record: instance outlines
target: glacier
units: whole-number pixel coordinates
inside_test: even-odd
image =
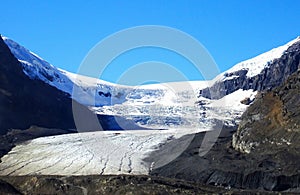
[[[242,105],[239,101],[235,101],[236,104],[226,108],[226,101],[218,106],[209,106],[214,101],[202,97],[198,97],[198,94],[201,89],[208,87],[215,82],[219,82],[221,80],[205,81],[194,81],[154,84],[137,86],[127,86],[110,83],[102,80],[72,73],[55,67],[47,62],[37,55],[7,37],[3,37],[4,41],[9,47],[14,56],[20,61],[23,67],[24,73],[32,79],[39,79],[60,90],[65,92],[78,102],[87,106],[97,114],[116,116],[121,116],[134,121],[141,127],[160,129],[166,129],[179,127],[182,128],[199,128],[197,129],[207,128],[213,124],[215,119],[222,119],[231,118],[224,121],[228,125],[234,125],[232,116],[238,116],[243,112],[246,107]],[[249,91],[245,91],[245,94],[239,92],[240,101],[249,96]],[[223,109],[226,116],[220,116],[218,113]],[[75,95],[73,92],[73,88],[79,89]],[[250,94],[255,95],[256,91]]]
[[[0,175],[17,175],[40,174],[70,175],[105,174],[147,174],[152,168],[163,165],[146,164],[143,160],[153,151],[158,150],[159,146],[188,134],[212,130],[217,120],[228,126],[236,126],[242,114],[248,106],[240,102],[246,98],[253,100],[257,92],[253,90],[246,90],[240,89],[219,99],[211,99],[199,96],[199,91],[216,83],[235,78],[228,73],[243,69],[247,70],[247,76],[251,77],[259,73],[275,59],[280,57],[293,42],[300,41],[299,37],[283,46],[274,49],[266,53],[249,60],[239,63],[229,70],[217,76],[212,81],[197,81],[166,83],[137,86],[125,86],[111,83],[94,78],[79,75],[57,68],[9,38],[3,37],[4,41],[9,47],[11,51],[20,62],[26,75],[33,79],[39,79],[67,93],[70,97],[87,106],[97,114],[116,116],[121,116],[131,120],[141,127],[146,127],[148,130],[100,131],[54,136],[39,138],[18,145],[0,160]],[[188,146],[188,141],[169,161],[175,158]],[[80,89],[81,94],[73,94],[73,86]]]

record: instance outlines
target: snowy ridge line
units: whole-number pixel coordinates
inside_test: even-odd
[[[55,67],[44,60],[37,55],[16,43],[8,38],[4,38],[5,43],[8,45],[14,55],[21,63],[23,67],[23,71],[31,78],[36,78],[41,80],[67,93],[74,99],[80,103],[85,105],[95,113],[105,115],[120,116],[135,121],[135,123],[143,127],[160,128],[164,129],[177,128],[187,128],[191,127],[200,128],[205,128],[210,126],[214,120],[222,120],[228,125],[236,125],[234,120],[238,119],[248,106],[240,102],[246,98],[253,99],[256,92],[252,90],[239,90],[218,100],[212,100],[202,97],[198,97],[200,90],[211,86],[216,82],[221,82],[239,77],[237,75],[225,76],[225,74],[244,69],[248,69],[247,76],[251,77],[258,74],[273,60],[280,57],[290,46],[300,40],[300,37],[297,38],[282,46],[248,60],[239,63],[227,71],[219,75],[214,79],[210,81],[197,81],[175,82],[137,86],[127,86],[110,83],[102,80],[72,73]],[[73,94],[73,87],[79,88],[77,95]]]
[[[240,70],[248,70],[246,76],[250,78],[255,76],[259,74],[263,69],[267,68],[270,63],[275,59],[277,59],[281,57],[290,46],[299,41],[300,41],[300,36],[297,37],[297,38],[290,41],[284,45],[278,47],[252,58],[238,63],[228,70],[222,73],[212,80],[214,81],[214,82],[222,80],[228,80],[229,78],[225,76],[223,76],[227,73],[231,73],[236,72]]]
[[[112,83],[98,79],[69,72],[55,67],[44,60],[36,54],[30,51],[7,37],[1,35],[5,42],[9,47],[17,59],[23,64],[25,73],[32,78],[38,78],[51,85],[71,95],[72,95],[72,86],[75,85],[82,88],[89,96],[93,96],[97,91],[102,90],[104,93],[111,92],[115,87],[120,91],[132,90],[137,88],[137,86],[126,86]],[[139,89],[151,90],[172,88],[176,89],[183,85],[189,84],[193,90],[199,90],[211,86],[214,82],[222,80],[228,80],[232,78],[224,76],[225,74],[235,72],[244,69],[248,70],[247,75],[248,77],[252,77],[258,74],[273,60],[282,56],[283,53],[293,44],[300,41],[300,37],[298,37],[282,46],[273,49],[267,52],[248,60],[246,60],[235,65],[230,69],[220,74],[214,79],[210,81],[198,81],[176,82],[138,86]],[[78,98],[81,103],[83,102]],[[74,97],[75,100],[78,97]]]
[[[227,124],[234,125],[229,119],[233,111],[226,108],[226,104],[218,104],[219,108],[208,106],[214,102],[207,99],[197,97],[200,90],[213,84],[213,81],[197,81],[175,82],[137,86],[124,86],[111,83],[94,78],[75,74],[55,67],[10,39],[5,38],[5,42],[9,47],[14,55],[22,64],[24,73],[31,78],[39,79],[67,93],[78,102],[87,106],[93,111],[98,114],[117,116],[121,116],[125,118],[133,120],[140,126],[145,127],[168,129],[177,127],[184,128],[188,128],[192,127],[199,128],[207,128],[212,122],[217,116],[217,119],[227,120]],[[244,96],[241,91],[239,101],[235,101],[235,105],[238,109],[239,114],[246,108],[238,102],[245,98],[248,93],[247,91]],[[79,94],[72,95],[73,87],[79,88]],[[220,110],[223,110],[226,114],[222,117],[218,117]],[[197,104],[200,100],[204,105],[200,106]],[[158,115],[155,113],[164,113],[162,118],[162,114]],[[232,114],[235,116],[238,114]]]
[[[196,91],[207,86],[209,82],[203,81],[190,81],[182,83],[178,82],[170,83],[156,84],[137,86],[125,86],[112,83],[98,79],[69,72],[55,67],[44,60],[37,55],[10,39],[5,37],[4,40],[14,55],[22,64],[24,73],[32,79],[39,79],[58,89],[67,93],[74,99],[80,103],[89,106],[109,106],[115,104],[119,104],[136,99],[140,99],[141,102],[146,101],[152,96],[152,99],[157,99],[157,102],[164,99],[163,103],[167,103],[167,94],[175,90],[183,91],[187,88]],[[73,87],[79,90],[79,94],[73,95]],[[139,93],[141,97],[133,97],[133,94]],[[164,98],[161,94],[165,94]],[[89,103],[94,104],[96,105],[90,105]]]

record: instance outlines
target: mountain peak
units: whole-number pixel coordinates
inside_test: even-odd
[[[266,52],[248,60],[241,62],[237,64],[227,71],[226,72],[226,73],[230,73],[238,71],[244,69],[248,71],[247,73],[247,77],[253,77],[259,74],[265,68],[275,59],[280,58],[288,48],[297,42],[300,41],[300,36],[299,36],[295,39],[294,39],[283,45],[272,49],[270,51]]]
[[[1,34],[0,35],[3,40],[7,39],[7,37],[6,37]]]
[[[290,41],[285,45],[289,47],[290,47],[294,45],[299,42],[300,42],[300,36],[297,36],[296,38]]]

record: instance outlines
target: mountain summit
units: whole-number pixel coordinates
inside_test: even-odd
[[[230,69],[221,74],[214,79],[213,85],[200,91],[200,96],[201,96],[213,99],[219,99],[240,89],[247,90],[251,89],[255,91],[269,90],[281,84],[293,73],[299,68],[299,65],[293,62],[289,56],[297,50],[299,46],[300,42],[300,37],[293,40],[282,46],[273,49],[267,52],[248,60],[241,62],[234,66]],[[283,60],[278,61],[279,57]],[[215,94],[212,97],[211,94]]]

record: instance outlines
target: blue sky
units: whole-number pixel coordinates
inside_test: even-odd
[[[107,36],[124,29],[141,25],[163,25],[178,29],[191,35],[204,45],[216,62],[221,72],[225,71],[236,63],[254,56],[286,43],[300,35],[300,22],[299,18],[300,12],[300,1],[296,0],[230,0],[226,1],[220,0],[192,0],[186,1],[172,0],[166,1],[162,0],[140,1],[66,1],[50,0],[46,1],[20,0],[13,0],[1,2],[0,22],[0,33],[11,38],[39,55],[53,65],[76,73],[82,61],[92,47]],[[157,50],[152,48],[148,49],[144,49],[128,52],[116,59],[107,69],[101,78],[112,82],[117,82],[121,75],[129,68],[139,63],[147,61],[157,61],[170,64],[182,72],[189,80],[197,80],[202,79],[201,75],[194,71],[191,64],[187,61],[168,51]],[[177,78],[165,77],[163,81],[173,81]],[[146,74],[154,74],[158,70],[154,70]],[[138,84],[132,79],[129,84]]]

